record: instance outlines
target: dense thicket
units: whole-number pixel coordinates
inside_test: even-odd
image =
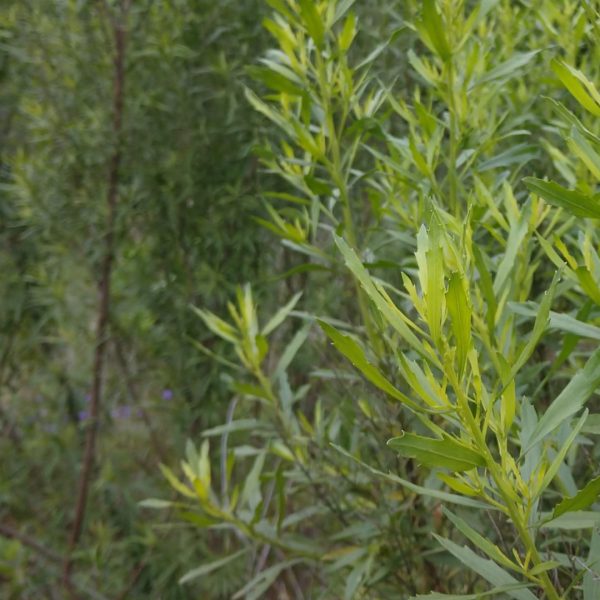
[[[572,598],[597,600],[600,551],[595,395],[600,383],[600,242],[598,238],[600,160],[600,8],[596,2],[424,0],[360,2],[349,0],[95,0],[3,0],[0,47],[0,264],[0,428],[0,595],[10,598],[344,598]]]

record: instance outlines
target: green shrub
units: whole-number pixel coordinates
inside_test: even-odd
[[[597,238],[600,97],[590,78],[598,77],[598,14],[588,3],[423,1],[391,8],[401,27],[376,48],[352,47],[366,8],[344,1],[270,0],[274,15],[264,23],[278,44],[251,72],[264,92],[247,91],[248,100],[281,133],[259,152],[265,168],[287,181],[288,191],[266,194],[264,225],[303,259],[287,274],[295,290],[301,273],[304,295],[296,295],[270,319],[260,320],[249,287],[240,289],[227,321],[206,310],[197,311],[210,332],[233,345],[240,363],[223,365],[234,393],[224,425],[204,431],[199,452],[190,441],[181,479],[165,466],[162,472],[184,500],[173,502],[150,500],[148,506],[175,508],[182,520],[220,533],[224,557],[187,573],[182,584],[231,564],[245,569],[247,582],[233,598],[260,598],[271,588],[281,597],[406,598],[433,591],[428,598],[597,598],[598,513],[592,510],[600,488],[594,466],[597,417],[586,408],[600,384],[598,309],[600,270]],[[396,82],[377,70],[393,55],[404,67]],[[329,349],[314,320],[330,342],[355,368],[349,372]],[[572,189],[534,177],[563,177]],[[580,105],[569,110],[563,84]],[[566,62],[549,45],[563,45]],[[565,131],[567,150],[555,138]]]

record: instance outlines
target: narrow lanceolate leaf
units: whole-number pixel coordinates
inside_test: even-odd
[[[595,304],[600,305],[600,288],[599,288],[595,278],[587,267],[579,267],[575,270],[575,274],[583,290]]]
[[[600,512],[594,511],[575,511],[566,513],[555,519],[549,520],[550,514],[542,514],[542,523],[540,527],[542,529],[569,530],[590,529],[595,527],[600,524]]]
[[[192,310],[203,320],[206,325],[213,333],[221,338],[234,344],[238,343],[237,330],[229,324],[210,312],[199,309],[197,307],[191,306]]]
[[[454,472],[467,471],[485,465],[485,459],[476,451],[465,446],[452,438],[438,439],[429,438],[410,433],[405,433],[401,436],[393,438],[388,441],[388,446],[403,456],[413,458],[425,466],[445,468]]]
[[[551,311],[549,317],[549,328],[561,331],[581,337],[592,339],[600,340],[600,328],[582,321],[567,314],[557,313]],[[510,310],[518,314],[529,317],[536,317],[539,312],[539,305],[532,303],[516,303],[510,302],[506,304]]]
[[[434,498],[452,504],[474,508],[489,510],[490,508],[489,504],[467,497],[447,492],[429,487],[420,486],[409,481],[401,478],[394,474],[381,471],[365,463],[340,446],[336,445],[332,443],[331,446],[349,459],[353,461],[373,474],[386,479],[397,484],[410,491],[422,496]]]
[[[179,584],[184,584],[215,571],[232,562],[247,553],[248,549],[243,549],[229,556],[205,564],[188,572],[179,580]]]
[[[550,322],[549,318],[550,310],[554,296],[555,291],[559,280],[559,273],[555,273],[554,277],[549,289],[545,293],[542,301],[539,306],[539,310],[537,314],[533,329],[529,335],[526,343],[520,353],[511,371],[511,377],[512,379],[525,364],[532,354]]]
[[[567,439],[562,445],[560,449],[556,454],[546,472],[542,481],[537,490],[535,497],[539,496],[550,484],[559,471],[560,468],[568,452],[582,428],[588,416],[588,410],[586,409],[573,428]]]
[[[552,68],[563,84],[567,89],[583,107],[595,116],[600,116],[600,95],[591,81],[590,81],[578,70],[565,63],[564,61],[558,59],[554,59],[551,64]]]
[[[490,560],[482,558],[466,546],[460,546],[449,540],[434,534],[439,543],[449,552],[469,568],[493,585],[498,586],[514,586],[517,588],[510,592],[506,592],[508,596],[520,600],[535,600],[536,596],[527,589],[518,589],[520,583],[520,582],[494,562]]]
[[[423,12],[421,21],[419,24],[419,29],[422,35],[425,34],[430,45],[435,51],[444,61],[450,58],[451,54],[451,49],[446,34],[445,26],[439,13],[438,13],[435,0],[423,0]]]
[[[563,208],[572,214],[579,217],[600,219],[600,199],[596,196],[591,197],[575,190],[569,190],[556,183],[530,177],[528,177],[523,180],[531,192],[540,196],[549,203],[558,207]]]
[[[380,389],[394,398],[405,404],[414,411],[423,412],[420,406],[411,400],[387,380],[380,370],[369,362],[363,350],[357,342],[350,337],[341,333],[332,326],[320,320],[319,325],[335,346],[368,380]]]
[[[512,561],[501,551],[499,547],[488,540],[471,527],[463,520],[444,507],[443,512],[452,522],[462,534],[489,557],[502,565],[515,571],[520,572],[521,568]]]
[[[323,46],[325,35],[325,27],[314,0],[299,0],[301,18],[305,26],[308,33],[314,41],[317,48],[321,48]]]
[[[473,87],[484,84],[503,81],[515,76],[517,74],[517,70],[525,66],[538,54],[539,50],[529,51],[531,52],[519,53],[515,53],[511,58],[495,67],[486,73],[470,87]]]
[[[584,404],[600,385],[600,348],[592,354],[584,367],[580,370],[552,403],[540,419],[531,437],[527,446],[522,452],[523,454],[538,442],[558,428],[562,423],[583,408]]]
[[[422,356],[435,361],[435,358],[426,353],[422,344],[407,324],[408,320],[402,313],[388,298],[384,297],[373,281],[367,270],[351,247],[340,237],[335,236],[334,238],[337,245],[344,258],[346,265],[357,279],[362,287],[390,326],[392,326],[413,349]]]
[[[338,41],[340,48],[344,52],[348,50],[352,43],[356,34],[356,16],[354,12],[351,12],[346,19],[342,30],[339,36]]]
[[[571,136],[568,141],[569,147],[573,153],[577,155],[586,165],[592,174],[600,181],[600,156],[598,153],[592,146],[586,137],[581,133],[577,127],[572,127]]]
[[[575,511],[584,510],[594,503],[600,494],[600,476],[591,481],[574,496],[563,499],[555,508],[552,514],[552,518],[556,518],[565,513]]]
[[[439,243],[434,243],[426,253],[427,267],[427,283],[426,298],[427,318],[430,331],[434,343],[439,344],[442,331],[444,305],[443,307],[444,293],[444,270],[442,249]]]
[[[293,296],[291,300],[283,307],[276,312],[275,314],[262,329],[262,335],[266,336],[274,330],[287,318],[298,302],[302,295],[302,291]]]
[[[297,96],[302,94],[302,89],[299,84],[284,74],[285,72],[279,72],[272,68],[254,66],[248,68],[248,72],[253,79],[262,83],[267,87],[277,92],[286,93],[290,95]],[[289,75],[294,76],[293,71]]]
[[[457,357],[460,375],[464,372],[471,343],[471,308],[465,287],[463,278],[457,271],[450,276],[446,296],[446,303],[448,312],[450,316],[452,331],[454,335],[457,351]]]

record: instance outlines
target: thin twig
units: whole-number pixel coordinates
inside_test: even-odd
[[[117,211],[119,174],[122,156],[121,151],[121,137],[124,100],[125,54],[126,30],[125,32],[126,4],[121,3],[121,19],[113,24],[115,48],[113,78],[113,122],[114,150],[109,165],[107,199],[108,211],[105,238],[105,249],[98,286],[99,300],[96,330],[96,346],[94,355],[93,376],[90,404],[90,422],[87,429],[84,453],[78,487],[74,521],[72,526],[69,544],[69,551],[63,566],[63,579],[67,589],[72,567],[72,554],[81,537],[94,464],[97,432],[101,405],[103,376],[108,336],[108,326],[111,292],[111,278],[114,256],[116,215]]]

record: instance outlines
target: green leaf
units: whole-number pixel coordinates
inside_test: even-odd
[[[581,431],[584,434],[596,435],[600,435],[600,414],[589,414],[583,427]]]
[[[600,181],[600,156],[594,149],[578,128],[573,127],[570,138],[568,141],[569,147],[573,153],[577,155],[582,160],[593,175]]]
[[[568,437],[559,450],[545,473],[542,481],[537,491],[536,496],[539,496],[549,485],[559,471],[564,459],[575,439],[581,430],[588,416],[587,408],[571,431]]]
[[[253,91],[246,87],[244,91],[247,100],[257,112],[261,113],[270,120],[291,137],[294,137],[294,130],[283,116],[272,108],[257,96]]]
[[[495,318],[497,310],[497,302],[493,287],[491,275],[485,261],[486,257],[483,251],[477,245],[473,245],[473,253],[479,277],[477,283],[486,302],[486,322],[489,334],[493,337],[495,328]]]
[[[266,0],[266,2],[269,6],[282,15],[291,23],[295,23],[296,21],[285,0]]]
[[[510,277],[514,270],[517,258],[522,248],[524,239],[526,237],[529,225],[529,218],[525,210],[523,211],[514,227],[511,227],[502,259],[499,265],[493,285],[493,289],[496,297],[500,297],[506,286],[510,286],[511,279]]]
[[[244,600],[257,600],[264,597],[265,592],[267,591],[283,571],[301,561],[299,559],[295,559],[276,564],[260,572],[253,578],[242,588],[235,593],[232,599],[237,600],[244,598]]]
[[[237,336],[237,331],[228,323],[224,321],[212,313],[196,308],[198,307],[191,306],[192,310],[202,319],[207,326],[214,334],[231,343],[236,344],[240,342]]]
[[[584,511],[573,511],[575,512],[566,513],[555,519],[548,520],[549,514],[542,515],[542,523],[540,527],[542,529],[573,530],[588,529],[600,524],[600,512]]]
[[[139,501],[139,506],[143,508],[158,509],[163,509],[171,507],[173,504],[173,502],[160,499],[146,499],[140,502]]]
[[[179,584],[184,584],[217,570],[234,561],[248,552],[247,547],[229,556],[205,564],[188,572],[179,580]]]
[[[494,562],[488,559],[483,559],[466,546],[460,546],[433,533],[434,536],[443,547],[460,561],[487,581],[496,586],[506,586],[504,585],[518,586],[520,582],[513,577]],[[528,590],[513,589],[513,591],[506,593],[511,597],[517,600],[534,600],[537,598]],[[525,583],[522,587],[526,587]]]
[[[419,31],[426,39],[429,43],[430,47],[437,53],[442,60],[447,61],[451,56],[451,49],[446,34],[446,29],[441,17],[437,10],[436,4],[435,0],[423,0],[423,9],[422,18],[418,26]]]
[[[448,288],[446,294],[446,303],[457,348],[457,355],[459,370],[459,376],[463,374],[467,361],[468,353],[471,346],[471,306],[465,288],[464,280],[460,273],[455,272],[449,277]]]
[[[178,479],[169,468],[161,464],[160,463],[159,467],[163,475],[174,489],[183,495],[189,498],[196,498],[196,494],[189,488]]]
[[[314,41],[318,49],[321,49],[323,45],[325,37],[325,27],[314,0],[299,0],[300,14],[308,33]]]
[[[444,308],[443,304],[444,296],[444,273],[443,252],[435,231],[434,230],[429,248],[426,252],[427,272],[427,287],[425,291],[427,314],[427,319],[432,339],[437,346],[440,342],[443,324]],[[437,229],[437,225],[433,224],[432,229]]]
[[[357,279],[367,294],[386,320],[417,353],[440,366],[437,359],[426,352],[423,345],[412,331],[408,324],[412,322],[399,310],[387,295],[384,295],[382,288],[376,286],[366,269],[354,251],[342,238],[335,236],[335,242],[343,256],[347,266]]]
[[[489,510],[490,506],[487,504],[474,499],[450,493],[432,488],[423,487],[401,478],[396,475],[378,470],[365,463],[340,446],[332,443],[331,446],[345,456],[376,475],[398,484],[403,487],[417,494],[454,504],[480,509]]]
[[[564,61],[557,59],[553,59],[551,63],[552,68],[563,84],[567,89],[583,107],[595,116],[600,116],[600,95],[593,84],[578,70],[568,65]]]
[[[588,269],[589,268],[581,266],[574,271],[581,286],[584,291],[594,303],[600,306],[600,289],[595,279]]]
[[[350,47],[353,41],[356,34],[356,16],[354,12],[351,12],[346,19],[342,30],[339,36],[339,44],[340,48],[343,52],[347,51]]]
[[[552,403],[540,419],[527,445],[522,454],[561,425],[564,421],[582,409],[585,403],[600,385],[600,348],[593,353],[584,367],[579,370],[559,395]]]
[[[534,158],[538,155],[538,146],[525,143],[517,144],[481,163],[476,170],[479,172],[483,172],[494,169],[503,168],[516,164],[521,165]]]
[[[551,204],[558,207],[563,208],[573,215],[585,218],[589,218],[600,219],[600,202],[596,196],[592,197],[585,195],[579,191],[569,190],[556,183],[530,177],[522,179],[530,191],[538,195]]]
[[[245,478],[244,485],[240,501],[242,503],[246,503],[251,511],[254,511],[261,501],[262,499],[262,494],[260,486],[260,479],[266,455],[264,451],[256,456],[256,458],[252,468]]]
[[[429,438],[410,433],[405,433],[401,436],[393,438],[387,442],[388,446],[402,455],[416,460],[425,466],[446,468],[454,472],[467,471],[486,464],[484,457],[474,450],[465,446],[452,438],[437,439]]]
[[[536,566],[529,570],[529,574],[534,576],[556,568],[561,566],[561,563],[557,561],[551,560],[552,561],[547,561],[537,564]]]
[[[549,328],[569,333],[581,337],[592,339],[600,340],[600,328],[579,320],[567,314],[558,313],[550,311],[549,316]],[[539,305],[533,302],[523,303],[518,303],[510,302],[506,304],[510,310],[523,316],[532,317],[536,317],[539,313]]]
[[[499,547],[488,540],[472,528],[463,520],[444,507],[443,512],[448,517],[461,533],[475,545],[492,559],[506,567],[518,571],[520,570],[519,566],[515,564],[501,551]]]
[[[280,325],[281,325],[295,307],[302,295],[302,291],[293,296],[291,300],[283,307],[277,311],[273,317],[269,320],[262,330],[262,335],[267,336]]]
[[[250,419],[244,419],[234,420],[226,424],[218,426],[202,431],[202,436],[205,437],[217,436],[238,431],[246,431],[250,430],[254,432],[260,431],[262,429],[266,428],[266,424],[263,422],[256,419],[248,418]]]
[[[270,68],[253,66],[248,68],[248,72],[253,79],[262,83],[267,87],[275,91],[284,93],[295,96],[300,96],[303,92],[302,88],[283,73]]]
[[[554,519],[565,513],[582,510],[587,508],[596,501],[597,498],[600,494],[600,477],[597,477],[589,482],[585,487],[578,491],[575,496],[563,499],[554,509],[551,517]]]
[[[335,9],[335,13],[333,21],[334,24],[344,17],[345,15],[352,7],[355,4],[356,0],[341,0],[336,3]]]
[[[549,289],[544,294],[543,299],[539,306],[539,310],[537,314],[533,329],[527,337],[527,341],[524,346],[511,370],[511,380],[514,378],[530,357],[548,326],[551,305],[554,298],[555,291],[561,274],[555,273]]]
[[[311,323],[309,323],[299,329],[282,353],[278,363],[272,375],[272,380],[277,380],[287,369],[296,355],[297,353],[304,343],[307,337],[311,327]]]
[[[372,383],[380,389],[394,398],[405,404],[414,411],[423,412],[422,408],[410,399],[388,381],[378,368],[370,363],[359,344],[354,340],[348,336],[344,335],[332,326],[320,320],[318,322],[321,328],[333,343],[336,348]]]
[[[472,87],[500,81],[504,81],[516,75],[517,70],[527,65],[539,52],[539,50],[534,50],[534,51],[522,53],[516,52],[511,58],[495,67],[486,73],[475,82]]]

